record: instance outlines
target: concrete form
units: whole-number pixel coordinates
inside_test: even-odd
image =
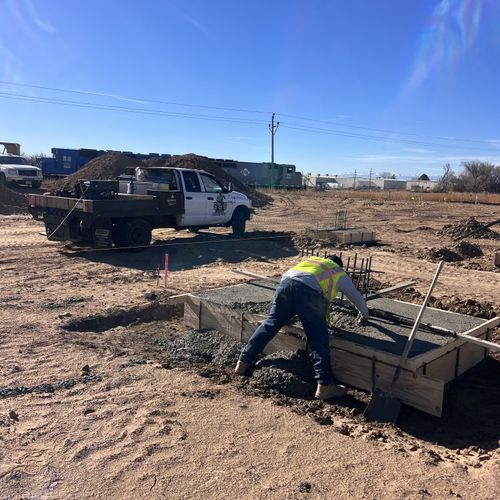
[[[453,337],[429,332],[422,329],[418,332],[412,349],[393,392],[406,404],[435,416],[441,416],[445,385],[481,362],[488,354],[487,349]],[[330,341],[333,373],[338,380],[354,387],[369,391],[375,386],[385,389],[389,385],[412,327],[384,319],[372,318],[366,327],[355,327],[343,324],[331,331]],[[243,343],[249,339],[259,322],[265,317],[263,313],[268,307],[274,293],[274,286],[268,282],[254,281],[253,282],[210,290],[197,295],[189,294],[185,297],[184,319],[187,326],[194,329],[213,328]],[[436,309],[428,308],[423,316],[423,322],[483,339],[489,339],[490,333],[500,322],[500,318],[486,320]],[[286,325],[267,347],[265,354],[283,350],[305,349],[305,335],[300,324]],[[369,306],[411,319],[415,319],[419,309],[419,305],[383,298],[377,298],[369,302]]]
[[[347,229],[325,228],[306,229],[306,235],[317,240],[324,240],[332,243],[353,244],[369,242],[372,242],[376,240],[375,231],[371,231],[360,229]]]

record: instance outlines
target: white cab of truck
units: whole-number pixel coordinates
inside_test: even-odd
[[[245,231],[246,221],[250,219],[252,210],[251,200],[244,194],[223,185],[221,181],[211,174],[204,171],[180,168],[150,167],[136,167],[135,175],[128,180],[120,180],[120,192],[132,194],[144,195],[151,191],[181,191],[184,195],[184,214],[177,216],[176,224],[177,228],[189,228],[194,229],[213,226],[231,226],[234,234],[242,235]]]
[[[0,154],[0,185],[30,184],[33,188],[39,188],[43,179],[42,170],[35,166],[30,165],[24,157],[11,154]]]

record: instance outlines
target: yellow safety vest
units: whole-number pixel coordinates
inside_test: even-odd
[[[316,278],[326,299],[330,302],[337,296],[337,284],[340,278],[346,274],[339,265],[332,261],[324,258],[311,256],[303,260],[291,269],[293,270],[311,274]]]

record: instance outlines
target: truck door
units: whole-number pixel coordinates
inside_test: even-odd
[[[205,225],[206,215],[207,194],[203,192],[200,180],[196,171],[182,171],[182,175],[184,188],[185,208],[185,212],[182,216],[180,222],[180,226],[194,226]]]
[[[221,183],[214,177],[206,174],[199,173],[206,195],[207,202],[206,209],[206,220],[205,224],[209,225],[225,223],[230,219],[234,207],[231,204],[230,196],[224,192],[225,190]]]

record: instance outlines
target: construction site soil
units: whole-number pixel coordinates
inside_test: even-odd
[[[28,204],[28,200],[26,196],[15,191],[11,189],[0,183],[0,215],[9,215],[14,214],[27,213]]]
[[[153,246],[144,252],[73,250],[60,243],[46,241],[41,224],[24,215],[7,215],[0,217],[0,270],[2,274],[0,305],[0,496],[8,498],[217,498],[233,496],[244,498],[420,498],[451,498],[494,499],[498,496],[500,419],[500,362],[490,355],[486,363],[451,386],[445,398],[444,416],[439,420],[404,406],[396,426],[367,423],[361,414],[371,395],[349,388],[348,397],[332,404],[313,400],[310,385],[302,398],[285,395],[292,353],[265,359],[251,377],[236,377],[230,364],[180,359],[184,344],[198,349],[200,344],[185,341],[186,330],[178,306],[164,307],[168,296],[242,283],[248,278],[231,272],[234,267],[276,278],[297,262],[301,250],[288,238],[235,241],[224,228],[206,232],[204,238],[185,231],[155,230]],[[420,304],[437,266],[419,255],[427,248],[452,247],[457,243],[449,236],[436,234],[442,227],[472,215],[484,224],[498,218],[498,206],[435,202],[347,199],[336,193],[272,193],[273,203],[259,209],[248,225],[249,231],[273,237],[272,231],[305,231],[311,224],[330,225],[337,210],[347,209],[350,227],[367,227],[376,231],[380,246],[370,248],[350,247],[343,252],[373,258],[373,274],[382,287],[413,279],[416,285],[395,297]],[[492,261],[494,252],[500,250],[500,240],[470,237],[466,240],[482,249],[483,255],[445,264],[431,305],[483,317],[499,314],[500,274]],[[157,265],[162,266],[165,252],[169,252],[171,266],[166,290],[156,274]],[[304,374],[309,360],[298,358],[292,364],[304,363]],[[208,349],[220,346],[220,342],[204,342]],[[286,367],[279,375],[264,372]],[[239,345],[222,352],[237,353]],[[173,344],[174,357],[164,346]],[[158,299],[147,300],[152,290]],[[291,393],[299,394],[302,382]],[[498,329],[492,339],[500,341]]]
[[[205,157],[193,154],[175,156],[168,159],[160,158],[154,158],[142,161],[119,153],[108,153],[90,161],[79,171],[63,179],[44,182],[44,186],[51,189],[66,190],[72,190],[80,179],[115,179],[120,175],[128,173],[132,169],[138,166],[184,168],[202,170],[209,172],[227,183],[231,182],[233,189],[248,195],[252,200],[254,207],[262,207],[271,202],[272,198],[260,192],[250,189],[229,174],[214,161]]]
[[[485,239],[496,239],[500,238],[499,234],[493,231],[485,225],[480,223],[473,217],[469,217],[469,218],[450,224],[445,225],[438,233],[440,235],[448,236],[455,240],[458,240],[463,238],[470,237]]]

